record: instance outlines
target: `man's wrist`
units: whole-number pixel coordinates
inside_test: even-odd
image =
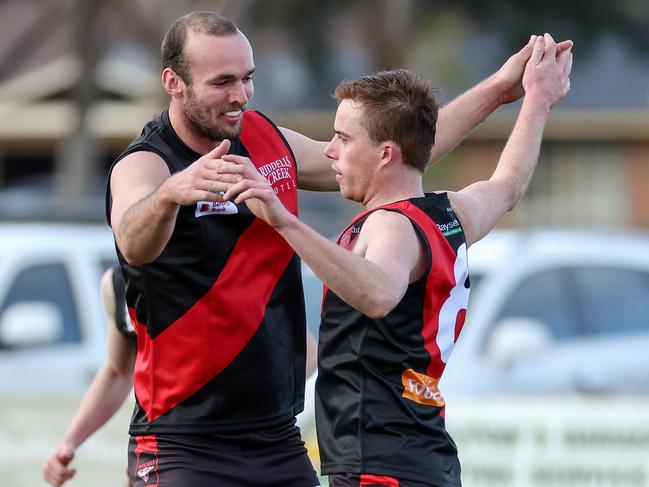
[[[296,216],[291,213],[287,210],[284,210],[284,214],[279,218],[277,222],[273,227],[278,233],[282,234],[289,231],[296,226],[299,222]]]
[[[163,211],[172,211],[176,209],[179,205],[172,196],[172,192],[169,186],[172,181],[173,176],[164,181],[160,186],[154,193],[155,202],[155,206]]]
[[[523,111],[536,114],[540,117],[547,118],[549,114],[552,105],[547,98],[540,95],[536,95],[533,93],[528,93],[523,100],[523,103],[521,107],[521,111]]]
[[[480,95],[486,107],[492,111],[496,110],[500,106],[509,102],[506,98],[506,93],[509,92],[505,82],[500,79],[498,73],[494,73],[476,86],[476,88],[480,90]]]

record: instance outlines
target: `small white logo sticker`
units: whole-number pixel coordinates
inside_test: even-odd
[[[150,472],[155,469],[155,466],[151,465],[152,466],[147,466],[140,469],[137,472],[138,477],[140,477],[144,482],[148,482]]]
[[[195,216],[198,217],[214,214],[237,214],[238,210],[237,205],[230,201],[220,202],[198,201],[196,207]]]

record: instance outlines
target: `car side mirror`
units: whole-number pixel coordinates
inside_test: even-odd
[[[549,347],[553,340],[548,328],[545,324],[540,321],[525,317],[511,317],[497,322],[489,339],[486,350],[487,355],[498,369],[504,370],[510,367],[515,361],[538,353]]]
[[[60,335],[63,329],[63,320],[59,309],[51,303],[43,301],[25,301],[8,306],[0,318],[0,345],[7,347],[14,347],[29,346],[49,343],[56,340]]]

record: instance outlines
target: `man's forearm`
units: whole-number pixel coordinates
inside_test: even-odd
[[[549,114],[549,107],[540,106],[529,99],[525,99],[518,117],[511,134],[503,151],[499,162],[490,180],[499,179],[505,181],[510,189],[510,210],[519,202],[529,185],[536,166],[540,150],[544,128]]]
[[[151,262],[159,256],[171,237],[179,207],[166,201],[163,196],[161,187],[125,211],[115,231],[117,245],[120,251],[130,265],[139,265]]]
[[[435,162],[448,153],[465,138],[492,113],[501,105],[500,90],[492,76],[459,96],[443,107],[439,111],[435,141],[431,154],[429,165]]]
[[[521,82],[525,66],[531,54],[536,36],[532,36],[527,44],[519,51],[511,56],[495,73],[452,101],[439,111],[436,142],[432,150],[431,164],[450,151],[502,104],[513,102],[521,97],[524,93]],[[564,49],[570,44],[566,43]]]
[[[115,375],[105,366],[98,371],[86,393],[72,422],[62,441],[76,449],[111,418],[120,407],[128,395],[132,387],[132,380],[130,375]]]
[[[293,218],[288,224],[277,230],[287,242],[291,245],[301,258],[328,287],[347,303],[370,317],[382,317],[393,308],[400,298],[396,289],[391,286],[392,281],[379,266],[350,251],[340,247],[301,222],[297,218]]]

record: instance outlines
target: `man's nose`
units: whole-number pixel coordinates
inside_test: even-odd
[[[229,103],[236,103],[240,105],[246,105],[249,99],[243,82],[240,81],[233,84],[232,88],[229,94]]]
[[[323,151],[325,156],[330,159],[335,159],[337,158],[336,153],[334,146],[334,140],[332,139],[326,146]]]

